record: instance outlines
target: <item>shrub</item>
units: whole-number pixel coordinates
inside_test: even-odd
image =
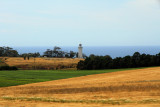
[[[18,70],[18,68],[14,66],[2,66],[1,65],[0,70]]]

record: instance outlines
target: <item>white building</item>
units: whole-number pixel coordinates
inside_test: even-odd
[[[82,44],[79,44],[78,51],[78,58],[83,58],[83,57],[82,48],[83,50]]]

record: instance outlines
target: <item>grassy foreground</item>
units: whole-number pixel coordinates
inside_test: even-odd
[[[88,75],[104,73],[114,72],[128,70],[137,69],[139,68],[132,68],[128,69],[120,69],[104,70],[84,70],[80,71],[72,70],[69,71],[69,70],[60,71],[56,70],[52,71],[54,70],[26,70],[10,71],[0,71],[0,87],[4,87],[20,85],[32,83],[48,81],[62,79],[70,78],[75,77],[85,76]]]
[[[39,82],[41,83],[23,85],[11,87],[0,87],[0,106],[9,107],[18,106],[33,107],[31,106],[42,107],[49,107],[53,106],[60,107],[72,106],[77,107],[94,107],[92,106],[101,107],[111,107],[114,105],[117,107],[160,107],[160,67],[151,67],[153,68],[137,69],[124,69],[106,70],[70,71],[27,71],[20,71],[22,70],[16,71],[2,71],[0,75],[6,73],[7,78],[3,81],[7,80],[12,79],[15,83],[23,81],[27,83],[43,81],[47,81],[49,82]],[[13,78],[16,73],[20,76]],[[60,79],[62,80],[51,81],[47,80],[54,80],[56,79]],[[76,77],[81,76],[83,77],[74,78],[70,77]],[[90,75],[94,73],[96,75]],[[63,78],[69,78],[67,79],[61,79]],[[10,83],[8,82],[2,82],[5,83]],[[87,76],[83,76],[84,75],[89,75]],[[13,73],[9,75],[9,73]],[[113,73],[106,73],[111,72]]]

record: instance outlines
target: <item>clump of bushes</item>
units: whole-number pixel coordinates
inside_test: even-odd
[[[0,66],[0,70],[18,70],[18,68],[14,66]]]

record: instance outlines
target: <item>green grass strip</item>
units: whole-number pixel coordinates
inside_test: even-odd
[[[100,70],[84,70],[80,71],[76,70],[26,70],[10,71],[0,71],[0,87],[6,87],[11,86],[22,85],[32,83],[42,82],[55,80],[64,79],[70,78],[83,76],[97,74],[107,73],[114,72],[129,70],[139,69],[137,68],[132,68],[128,69],[116,69]]]

